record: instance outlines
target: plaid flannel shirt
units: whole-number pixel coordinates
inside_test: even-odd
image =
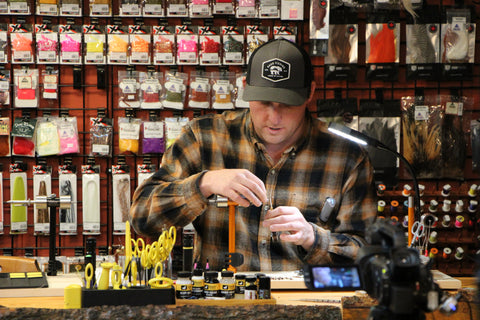
[[[273,206],[296,206],[314,228],[315,238],[313,247],[307,252],[303,248],[290,243],[281,243],[281,250],[271,245],[271,232],[261,225],[265,215],[260,207],[237,207],[235,220],[236,228],[236,252],[244,255],[244,264],[236,269],[243,271],[298,270],[305,264],[319,264],[350,261],[356,257],[359,247],[363,245],[365,228],[372,224],[376,216],[376,201],[373,183],[373,170],[366,151],[356,144],[327,132],[325,124],[307,114],[307,126],[304,134],[298,143],[284,152],[279,162],[275,164],[268,160],[264,146],[255,134],[250,118],[249,109],[209,115],[195,119],[184,127],[181,135],[165,153],[159,170],[136,189],[130,213],[132,225],[138,234],[156,237],[164,227],[174,226],[183,227],[192,222],[196,230],[195,258],[204,265],[208,258],[211,267],[219,270],[225,266],[224,256],[228,251],[228,208],[219,208],[202,195],[199,189],[199,180],[206,171],[227,168],[243,168],[249,170],[264,181],[268,193],[273,193]],[[336,204],[330,219],[321,219],[320,214],[327,197],[334,198]]]

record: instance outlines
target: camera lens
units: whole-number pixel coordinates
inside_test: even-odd
[[[416,266],[420,264],[420,262],[418,254],[415,250],[407,248],[401,248],[397,250],[393,254],[392,258],[394,264],[398,267],[411,267]]]

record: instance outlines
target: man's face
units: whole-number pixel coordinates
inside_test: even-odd
[[[250,101],[250,111],[255,131],[267,148],[272,147],[283,150],[296,142],[302,133],[305,122],[305,117],[306,103],[300,106],[291,106],[274,102]]]

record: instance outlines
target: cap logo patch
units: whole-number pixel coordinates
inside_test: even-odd
[[[266,61],[262,63],[262,77],[273,82],[277,82],[287,80],[290,78],[290,73],[291,67],[289,63],[277,58]]]

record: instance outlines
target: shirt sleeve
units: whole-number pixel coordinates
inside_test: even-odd
[[[312,223],[315,235],[314,243],[312,247],[308,252],[304,251],[303,261],[308,264],[331,264],[338,260],[352,262],[356,259],[359,248],[365,244],[364,236],[365,230],[375,221],[376,215],[376,196],[374,193],[373,168],[366,153],[362,153],[351,170],[347,171],[341,194],[341,199],[333,225],[328,229]]]
[[[208,201],[199,190],[199,181],[205,172],[201,168],[198,142],[189,125],[184,127],[181,135],[163,156],[161,165],[158,171],[135,190],[130,211],[130,217],[131,223],[136,232],[142,235],[153,237],[158,236],[165,227],[175,226],[182,227],[193,221],[206,210]]]

